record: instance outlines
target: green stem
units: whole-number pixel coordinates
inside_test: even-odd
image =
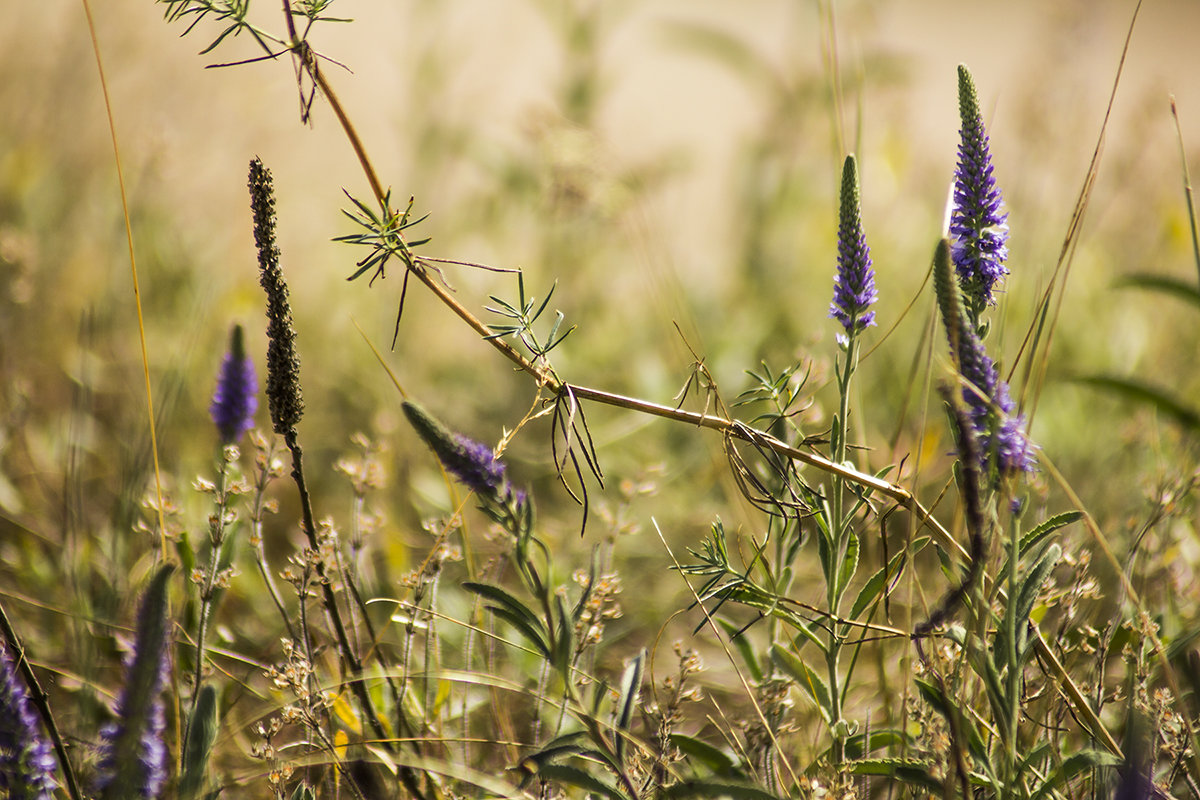
[[[847,527],[843,518],[845,483],[843,476],[834,474],[832,484],[830,533],[833,549],[827,594],[830,617],[829,638],[826,656],[830,701],[830,723],[832,743],[832,760],[835,767],[844,761],[845,727],[842,715],[842,699],[839,662],[843,632],[837,621],[841,598],[845,587],[839,585],[844,561],[848,548]],[[852,333],[845,351],[845,360],[837,382],[840,396],[832,459],[837,464],[845,464],[847,451],[849,400],[849,389],[857,356],[857,339]]]
[[[221,549],[224,543],[226,518],[228,511],[228,475],[230,463],[223,446],[218,461],[219,478],[216,494],[217,517],[210,525],[209,537],[210,541],[210,551],[209,562],[200,591],[200,608],[195,650],[195,665],[191,707],[185,727],[184,741],[187,741],[199,697],[202,680],[209,618],[212,612],[214,589],[217,581]]]
[[[1018,796],[1017,790],[1020,782],[1017,766],[1017,729],[1019,721],[1022,668],[1019,662],[1017,647],[1017,632],[1020,621],[1017,617],[1019,566],[1020,532],[1015,515],[1010,515],[1009,535],[1008,595],[1005,613],[1008,669],[1007,674],[1008,723],[1007,752],[1009,769],[1008,774],[1009,783],[1008,792],[1010,797]]]

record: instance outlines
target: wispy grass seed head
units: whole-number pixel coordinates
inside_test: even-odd
[[[978,95],[971,75],[966,65],[959,65],[958,74],[961,126],[949,233],[952,244],[952,256],[970,318],[977,324],[980,313],[995,302],[995,287],[1007,274],[1008,239],[1007,214],[1003,210],[1003,199],[994,177],[988,138],[979,106]]]
[[[829,316],[840,321],[848,337],[874,324],[875,312],[868,309],[877,301],[874,270],[862,223],[860,194],[857,165],[854,154],[845,159],[842,175],[839,215],[837,269],[835,277],[834,296],[830,308]]]

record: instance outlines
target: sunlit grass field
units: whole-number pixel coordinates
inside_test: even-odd
[[[1017,3],[1004,12],[943,2],[504,2],[291,3],[293,31],[278,5],[191,1],[7,9],[0,123],[0,597],[7,662],[0,663],[0,796],[23,797],[743,797],[1200,797],[1196,463],[1200,264],[1189,173],[1200,164],[1199,8],[1187,3]],[[933,264],[948,229],[960,142],[960,63],[971,69],[1007,224],[1008,272],[979,320],[960,318]],[[272,176],[275,237],[295,338],[304,415],[281,423],[278,350],[269,367],[261,219],[253,217],[246,169],[256,157]],[[846,155],[853,154],[876,294],[873,326],[852,331],[832,318]],[[254,430],[223,436],[210,409],[235,325],[256,378]],[[998,424],[1020,416],[1038,466],[1014,473],[979,455],[971,408]],[[959,341],[977,333],[1014,406],[978,405]],[[46,743],[54,789],[29,781],[31,736]]]

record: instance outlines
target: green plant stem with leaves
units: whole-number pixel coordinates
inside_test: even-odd
[[[185,731],[185,741],[190,730],[202,684],[206,643],[209,621],[215,602],[221,568],[222,549],[225,543],[228,526],[235,519],[230,512],[229,503],[232,494],[230,490],[230,470],[236,463],[239,452],[235,445],[223,446],[218,459],[218,480],[213,490],[216,508],[214,514],[209,519],[209,560],[203,572],[203,578],[200,584],[200,606],[195,649],[195,663],[191,706]]]
[[[844,760],[847,725],[844,719],[840,670],[840,656],[845,633],[843,626],[838,623],[841,601],[849,576],[844,577],[848,556],[857,560],[856,535],[845,516],[846,481],[843,476],[835,474],[832,479],[832,488],[827,525],[832,546],[830,550],[831,561],[827,573],[827,600],[830,617],[828,644],[825,655],[829,683],[831,750],[833,765],[840,765]],[[846,464],[848,448],[847,443],[850,427],[848,423],[851,380],[856,366],[858,351],[858,337],[852,331],[846,343],[843,362],[837,374],[839,397],[839,412],[833,423],[831,434],[832,459],[835,464]]]

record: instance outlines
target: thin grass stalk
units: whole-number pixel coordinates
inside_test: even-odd
[[[1170,98],[1170,106],[1172,117],[1175,123],[1180,150],[1183,185],[1187,207],[1194,261],[1200,273],[1200,233],[1198,227],[1193,189],[1190,176],[1185,143],[1174,94]]]

